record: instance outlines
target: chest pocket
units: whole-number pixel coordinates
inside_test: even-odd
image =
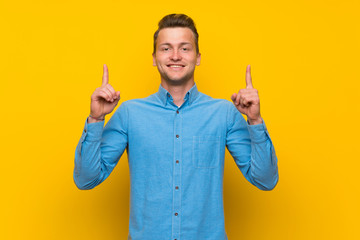
[[[192,159],[194,167],[199,168],[215,168],[219,166],[220,158],[220,136],[195,136],[194,135],[193,140]]]

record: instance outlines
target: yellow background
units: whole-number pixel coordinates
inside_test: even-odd
[[[262,115],[266,122],[278,155],[280,180],[276,188],[269,192],[260,191],[246,181],[230,156],[226,155],[224,183],[224,198],[226,230],[230,240],[245,239],[360,239],[359,152],[359,108],[360,4],[358,0],[248,1],[114,1],[10,1],[0,0],[0,64],[1,198],[0,239],[127,239],[129,208],[129,175],[126,154],[122,158],[114,171],[104,183],[91,191],[79,191],[73,182],[74,152],[90,108],[90,94],[101,85],[102,63],[109,64],[110,83],[121,92],[122,101],[147,96],[156,91],[160,83],[157,69],[152,66],[152,37],[158,22],[164,15],[171,13],[186,13],[195,20],[200,36],[201,65],[197,68],[195,77],[199,90],[214,97],[229,99],[232,93],[245,86],[245,71],[247,63],[252,65],[253,85],[259,90]]]

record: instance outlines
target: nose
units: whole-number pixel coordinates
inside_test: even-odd
[[[181,60],[181,55],[179,51],[178,50],[174,50],[171,56],[170,55],[171,60],[176,61],[177,61]]]

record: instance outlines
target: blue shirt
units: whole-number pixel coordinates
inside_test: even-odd
[[[265,124],[249,125],[232,103],[226,100],[212,98],[198,91],[195,84],[185,96],[183,105],[179,107],[174,104],[172,97],[161,85],[158,92],[146,98],[130,100],[122,103],[103,129],[104,122],[85,124],[84,130],[76,149],[74,175],[75,184],[81,189],[92,189],[106,179],[113,170],[125,149],[127,150],[130,176],[130,214],[128,239],[137,240],[227,240],[224,223],[223,194],[223,182],[225,147],[229,150],[241,172],[250,183],[263,190],[270,190],[274,188],[278,180],[277,158]]]

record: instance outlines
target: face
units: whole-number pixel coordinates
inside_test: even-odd
[[[161,80],[173,85],[180,85],[194,80],[194,76],[195,66],[200,64],[200,54],[196,53],[195,41],[193,32],[188,28],[178,27],[173,28],[165,28],[159,31],[158,37],[156,43],[156,50],[154,55],[153,53],[153,65],[157,67],[161,76]]]

